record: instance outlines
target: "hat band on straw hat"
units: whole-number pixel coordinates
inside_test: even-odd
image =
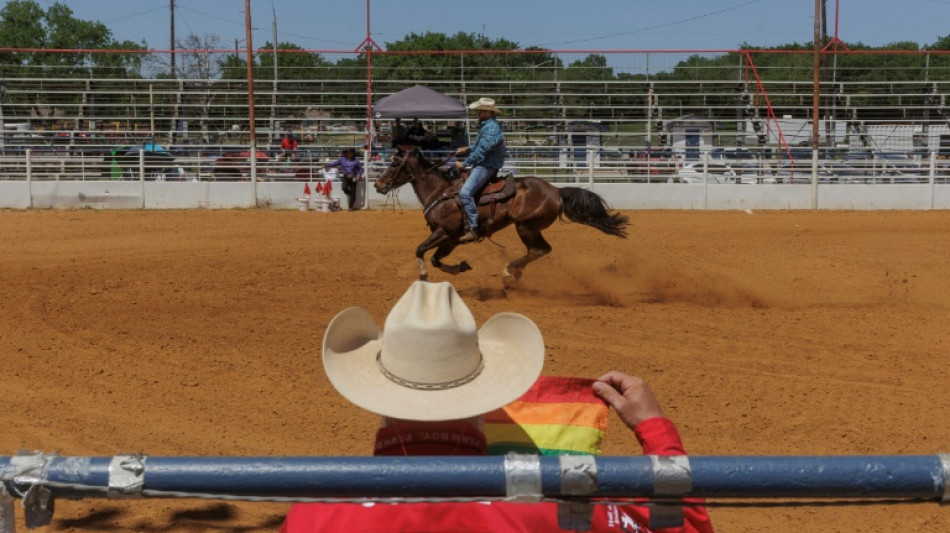
[[[455,388],[461,386],[470,382],[480,375],[484,367],[484,359],[479,354],[479,364],[470,374],[457,380],[441,383],[421,383],[408,380],[398,377],[386,369],[381,359],[382,350],[376,354],[376,360],[381,373],[388,379],[398,385],[418,390],[443,390]]]

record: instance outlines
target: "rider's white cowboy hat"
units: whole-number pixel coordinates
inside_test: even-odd
[[[469,418],[495,410],[515,400],[528,390],[540,375],[544,358],[544,345],[540,331],[530,319],[517,313],[500,313],[493,316],[479,329],[471,312],[450,283],[416,281],[389,312],[382,333],[367,310],[353,307],[340,312],[330,323],[324,337],[323,356],[325,370],[333,386],[346,398],[357,406],[386,417],[420,421],[437,421]]]
[[[479,110],[491,111],[497,114],[501,114],[501,111],[495,107],[495,101],[492,99],[483,97],[478,100],[474,102],[469,105],[469,109],[478,111]]]

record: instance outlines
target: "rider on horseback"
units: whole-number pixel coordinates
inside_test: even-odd
[[[460,191],[459,195],[464,207],[464,219],[469,230],[459,240],[460,244],[476,241],[481,238],[478,227],[478,211],[474,196],[476,192],[485,184],[494,172],[503,167],[506,152],[504,136],[496,117],[500,112],[495,106],[495,100],[488,98],[481,98],[468,107],[477,111],[479,122],[479,132],[474,144],[470,147],[459,147],[455,153],[460,156],[468,154],[464,161],[456,161],[455,165],[459,168],[470,167],[471,170]]]

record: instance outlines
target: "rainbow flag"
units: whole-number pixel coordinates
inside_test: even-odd
[[[501,455],[511,452],[542,455],[581,454],[600,455],[602,448],[602,442],[607,427],[608,406],[594,394],[590,386],[595,381],[591,379],[542,376],[522,397],[508,405],[485,415],[485,433],[488,443],[488,454]]]

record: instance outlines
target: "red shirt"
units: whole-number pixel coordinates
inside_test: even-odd
[[[297,147],[297,142],[294,138],[290,137],[284,137],[281,142],[281,148],[284,150],[295,150]]]
[[[567,531],[558,527],[556,502],[535,503],[485,502],[481,503],[413,503],[391,504],[313,503],[292,505],[280,533],[346,532],[351,533],[517,533],[558,532]],[[412,455],[467,455],[480,448],[484,454],[484,436],[474,430],[426,432],[403,426],[398,430],[388,426],[377,433],[376,455],[397,455],[400,450]],[[649,511],[646,507],[631,505],[595,505],[591,528],[591,532],[647,533],[712,533],[713,529],[704,507],[684,507],[684,527],[649,530]],[[652,418],[644,421],[634,429],[646,455],[684,455],[685,450],[673,423],[665,418]]]

